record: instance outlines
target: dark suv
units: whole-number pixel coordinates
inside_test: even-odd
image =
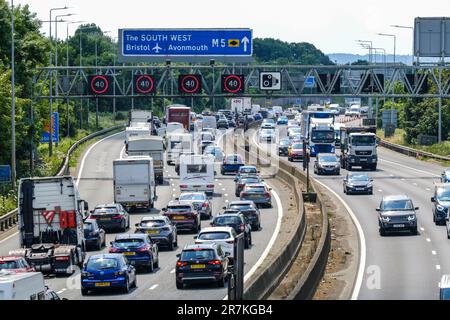
[[[381,236],[385,236],[387,231],[391,231],[393,232],[405,230],[409,231],[416,236],[417,232],[417,221],[416,212],[419,208],[414,206],[412,200],[405,195],[393,195],[389,196],[384,196],[381,201],[379,208],[377,208],[379,225],[379,232]]]
[[[214,217],[213,221],[211,223],[211,227],[223,227],[225,226],[233,228],[237,234],[244,233],[245,248],[247,249],[251,247],[252,243],[251,227],[249,223],[243,214],[239,212],[233,213],[222,214]]]

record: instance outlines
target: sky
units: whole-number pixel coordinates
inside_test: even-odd
[[[394,28],[389,25],[413,26],[415,17],[433,17],[450,16],[450,0],[308,0],[260,0],[256,1],[234,0],[129,0],[125,1],[117,0],[14,0],[15,5],[28,4],[32,12],[36,12],[39,19],[48,21],[50,8],[67,6],[73,8],[63,11],[54,11],[53,15],[76,12],[76,16],[65,18],[74,21],[81,20],[91,23],[96,23],[103,31],[111,31],[110,35],[117,38],[118,28],[253,28],[253,37],[274,38],[290,42],[310,42],[325,53],[347,53],[364,54],[368,51],[359,46],[356,40],[371,40],[374,47],[384,48],[388,54],[393,52],[393,38],[380,36],[376,33],[388,33],[397,35],[396,54],[412,54],[412,30]],[[59,37],[65,37],[66,26],[64,22],[60,27]],[[42,30],[48,36],[48,23],[44,23]],[[75,24],[70,27],[69,35],[73,33],[76,28]]]

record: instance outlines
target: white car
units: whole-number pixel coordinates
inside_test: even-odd
[[[261,129],[260,132],[259,137],[260,141],[269,141],[271,142],[276,140],[275,130],[273,129]]]
[[[287,133],[288,137],[290,137],[292,135],[297,135],[302,133],[300,127],[290,127],[292,128],[288,128]]]
[[[270,122],[264,121],[261,126],[261,129],[275,129],[275,124],[274,122]]]
[[[288,128],[291,127],[300,126],[300,124],[297,120],[293,119],[289,120],[288,121]]]
[[[346,116],[360,116],[361,112],[361,107],[358,105],[353,105],[348,109],[346,110],[345,115]]]
[[[195,244],[211,243],[215,243],[216,245],[220,245],[225,254],[228,254],[229,259],[234,257],[234,243],[237,236],[235,230],[231,227],[207,227],[209,228],[204,228],[199,232],[198,236],[194,237],[195,241]]]

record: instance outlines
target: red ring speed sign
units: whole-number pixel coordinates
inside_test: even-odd
[[[239,76],[235,75],[228,75],[224,80],[224,84],[225,90],[231,93],[235,93],[239,92],[242,88],[243,85],[242,80]],[[228,81],[230,80],[234,80],[238,82],[238,87],[237,85],[235,89],[228,88]]]
[[[138,77],[135,84],[138,91],[139,92],[145,94],[152,92],[154,87],[154,82],[151,76],[147,75],[142,75]],[[147,88],[142,88],[140,85],[141,80],[142,80],[145,79],[149,81],[149,87]]]
[[[101,94],[105,93],[108,89],[109,87],[109,83],[108,79],[105,76],[99,75],[92,77],[90,84],[91,90],[96,94]],[[97,81],[100,80],[104,82],[104,87],[100,90],[97,89],[94,85],[96,81]]]
[[[181,87],[182,85],[182,90],[187,93],[195,93],[199,89],[200,83],[197,77],[191,75],[187,75],[182,78]],[[186,88],[186,80],[189,80],[194,81],[195,85],[193,89],[190,89]]]

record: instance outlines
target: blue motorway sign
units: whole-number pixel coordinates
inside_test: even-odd
[[[11,169],[10,165],[0,165],[0,183],[7,183],[11,182]]]
[[[315,80],[314,76],[308,76],[305,81],[305,86],[308,87],[313,87],[315,82]]]
[[[252,29],[120,29],[119,33],[120,55],[119,53],[120,62],[134,62],[159,61],[168,59],[176,61],[184,61],[189,62],[195,60],[195,58],[204,58],[222,60],[228,58],[235,61],[244,60],[248,61],[251,57],[253,53]]]
[[[52,142],[59,142],[59,117],[58,112],[54,112],[54,114],[52,118],[53,125],[53,129]],[[42,132],[40,142],[43,143],[48,143],[50,134],[49,133],[50,129],[48,123],[47,125],[44,129],[44,132]]]

